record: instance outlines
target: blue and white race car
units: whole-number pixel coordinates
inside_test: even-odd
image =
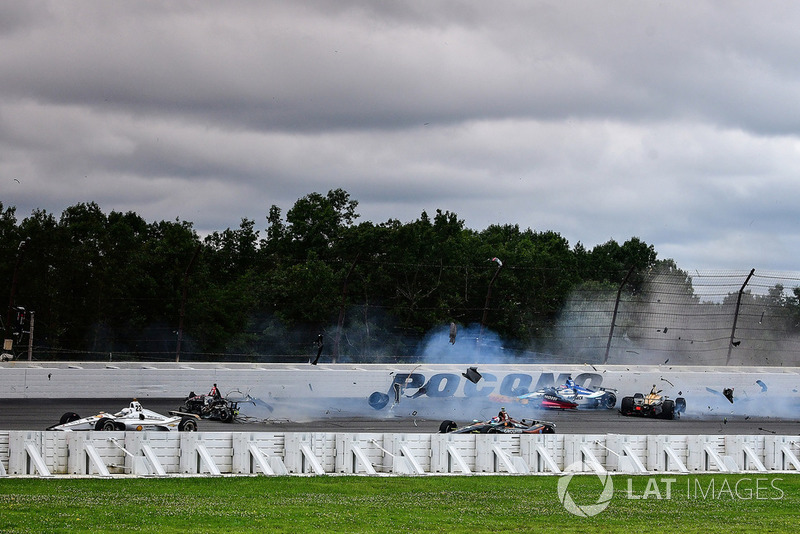
[[[495,397],[495,400],[507,402],[518,402],[522,404],[529,404],[537,408],[556,409],[611,409],[615,407],[617,399],[615,389],[607,388],[589,388],[577,384],[569,377],[563,385],[544,388],[512,398],[505,397],[501,398]]]

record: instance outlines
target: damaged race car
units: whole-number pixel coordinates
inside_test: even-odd
[[[439,429],[439,433],[452,433],[459,434],[468,433],[491,434],[499,433],[510,434],[555,434],[555,424],[550,422],[538,421],[528,421],[524,419],[520,421],[509,419],[502,422],[499,417],[494,417],[488,421],[473,421],[473,423],[463,427],[459,427],[455,421],[450,420],[446,420],[441,423]]]
[[[635,416],[666,419],[671,420],[679,417],[686,409],[686,400],[682,397],[678,397],[674,400],[670,399],[665,395],[661,395],[661,390],[657,390],[655,384],[649,394],[645,395],[641,393],[637,393],[632,396],[623,397],[620,407],[620,414],[627,416]]]
[[[178,409],[182,412],[197,415],[204,419],[218,420],[227,423],[232,423],[239,413],[238,401],[232,401],[219,395],[216,384],[209,395],[197,395],[192,391],[184,401],[182,406]]]
[[[555,387],[546,387],[533,392],[520,395],[512,399],[505,398],[501,400],[510,400],[524,404],[530,404],[535,407],[549,409],[612,409],[617,404],[616,389],[606,388],[591,388],[578,385],[570,377],[565,384]]]
[[[148,430],[159,431],[183,431],[192,432],[198,430],[198,417],[194,415],[179,414],[175,412],[170,412],[171,416],[165,416],[150,410],[144,409],[140,403],[134,399],[127,407],[113,414],[102,412],[92,416],[81,418],[77,413],[69,412],[63,414],[58,424],[49,427],[45,430],[70,431],[123,431],[127,430],[140,431]]]

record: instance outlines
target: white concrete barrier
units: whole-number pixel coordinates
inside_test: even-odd
[[[114,432],[0,431],[0,477],[28,477],[84,476],[99,477],[133,476],[306,475],[360,474],[365,475],[518,474],[559,474],[570,468],[586,472],[642,474],[667,473],[739,473],[800,472],[800,436],[755,435],[740,436],[680,435],[637,436],[633,435],[558,435],[341,433],[184,432]]]

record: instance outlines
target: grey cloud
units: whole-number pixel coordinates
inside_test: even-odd
[[[586,246],[638,236],[683,267],[750,267],[756,260],[791,269],[795,259],[797,225],[791,207],[798,205],[798,64],[800,7],[793,2],[750,3],[538,2],[383,2],[345,1],[189,2],[19,2],[0,5],[0,198],[23,216],[35,207],[57,212],[77,202],[97,201],[105,210],[136,211],[149,220],[187,219],[204,232],[238,226],[242,216],[264,223],[270,204],[286,209],[307,193],[342,187],[358,202],[363,221],[414,220],[424,210],[449,209],[477,230],[496,223],[555,231]]]

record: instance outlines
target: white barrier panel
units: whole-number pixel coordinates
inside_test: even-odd
[[[559,474],[569,468],[585,472],[642,474],[647,473],[737,473],[800,472],[800,437],[768,435],[721,436],[699,435],[565,435],[340,433],[182,432],[112,432],[0,431],[0,477],[50,477],[59,475],[102,477],[127,476],[311,475],[353,474],[370,475],[509,474]]]

